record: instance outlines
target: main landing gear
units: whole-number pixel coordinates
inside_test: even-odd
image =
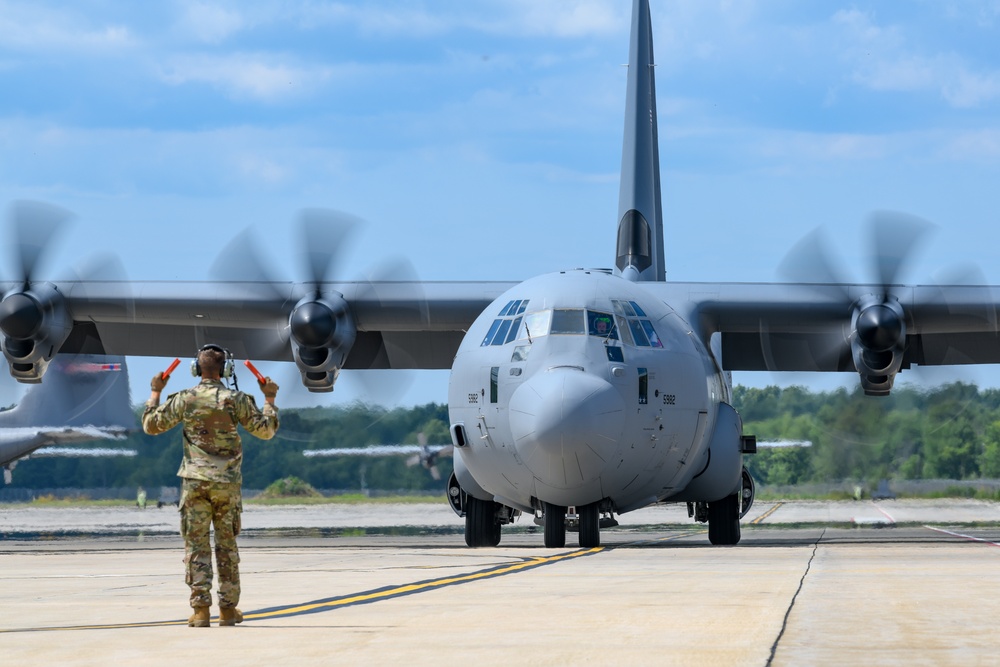
[[[740,518],[741,514],[742,494],[736,493],[720,500],[708,503],[709,540],[714,545],[734,545],[738,543],[741,537]]]
[[[736,493],[717,501],[707,502],[688,502],[688,514],[699,523],[708,523],[709,540],[714,545],[735,545],[740,541],[741,533],[740,526],[741,508],[743,497],[742,493]]]
[[[465,543],[470,547],[494,547],[499,545],[501,536],[501,525],[497,517],[500,504],[494,501],[481,500],[468,494],[466,501],[465,532]]]
[[[688,514],[698,522],[709,524],[709,540],[714,545],[734,545],[740,542],[741,536],[740,520],[748,513],[753,504],[755,496],[755,484],[748,470],[744,467],[742,472],[741,487],[737,492],[719,500],[708,502],[688,502]]]
[[[465,536],[466,544],[471,547],[496,547],[500,543],[502,526],[513,522],[521,515],[520,511],[491,500],[482,500],[468,494],[459,493],[460,500],[465,519]]]

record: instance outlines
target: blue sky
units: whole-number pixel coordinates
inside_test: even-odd
[[[95,252],[116,251],[132,279],[204,279],[220,247],[250,226],[286,278],[298,278],[293,220],[308,205],[342,209],[368,221],[336,275],[358,279],[387,257],[407,257],[423,280],[523,279],[555,269],[613,265],[630,1],[451,0],[356,2],[10,2],[0,1],[0,201],[37,198],[73,210],[76,223],[52,250],[53,273]],[[905,281],[925,284],[958,263],[976,263],[987,281],[1000,285],[1000,2],[725,2],[652,0],[668,280],[778,281],[775,268],[798,239],[821,225],[852,280],[868,280],[862,221],[875,208],[922,215],[938,227]],[[447,372],[420,373],[401,402],[446,401]],[[737,374],[737,383],[798,383],[823,389],[852,376]],[[163,360],[132,360],[136,399]],[[328,404],[358,399],[358,385],[346,372]],[[954,376],[1000,387],[998,369],[963,370]]]

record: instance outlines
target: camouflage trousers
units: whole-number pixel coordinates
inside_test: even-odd
[[[209,607],[212,601],[211,592],[213,575],[210,527],[214,527],[215,549],[215,558],[219,576],[218,598],[220,607],[236,607],[240,598],[239,556],[235,537],[240,533],[242,505],[240,484],[183,479],[181,500],[179,506],[181,518],[181,534],[185,542],[185,554],[186,582],[191,589],[190,603],[192,607]]]

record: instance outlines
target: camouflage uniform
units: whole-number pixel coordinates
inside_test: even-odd
[[[250,395],[227,389],[220,380],[203,379],[199,385],[170,395],[160,407],[147,404],[142,419],[144,432],[156,436],[183,422],[184,457],[177,475],[183,479],[180,506],[182,535],[185,541],[186,582],[191,590],[191,607],[211,607],[212,562],[209,529],[214,524],[216,561],[219,573],[219,607],[235,608],[240,599],[239,560],[236,538],[240,531],[242,506],[241,491],[242,444],[237,429],[239,423],[251,434],[262,439],[271,439],[278,429],[278,408],[267,402],[261,412]]]

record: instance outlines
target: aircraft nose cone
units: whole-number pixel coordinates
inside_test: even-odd
[[[624,402],[619,392],[609,383],[601,378],[577,369],[557,368],[535,375],[516,389],[511,398],[509,414],[510,426],[518,454],[526,466],[542,482],[555,488],[566,488],[596,479],[613,457],[624,429]]]

